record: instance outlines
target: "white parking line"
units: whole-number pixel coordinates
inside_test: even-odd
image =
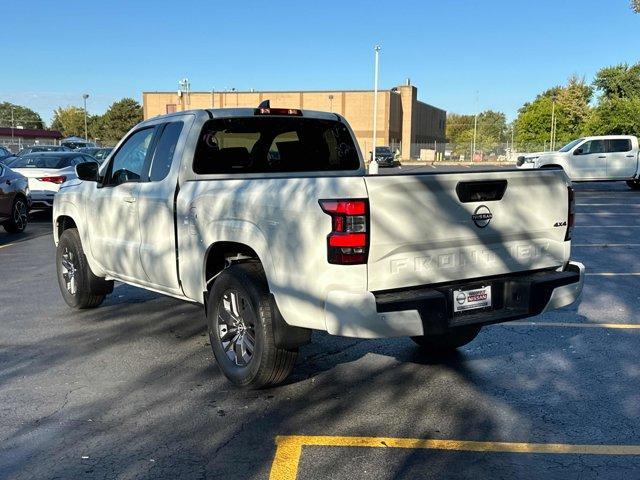
[[[572,247],[599,247],[606,248],[629,247],[640,247],[640,244],[635,243],[631,243],[625,244],[627,243],[611,244],[604,243],[602,244],[572,244]]]
[[[637,216],[639,212],[631,212],[621,213],[617,212],[613,213],[607,212],[578,212],[579,215],[587,215],[608,216]]]
[[[636,207],[640,207],[640,204],[632,203],[576,203],[576,206],[621,206]]]
[[[604,272],[587,272],[586,275],[589,276],[602,276],[606,277],[621,276],[640,276],[640,272],[626,273]]]

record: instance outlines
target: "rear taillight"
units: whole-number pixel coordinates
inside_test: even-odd
[[[574,189],[570,186],[568,186],[568,212],[567,229],[565,237],[565,241],[571,240],[573,230],[575,222],[575,194]]]
[[[332,230],[327,238],[328,262],[332,264],[350,265],[367,263],[369,240],[368,200],[364,199],[348,200],[320,200],[319,204],[324,212],[331,216],[332,222]]]
[[[46,177],[42,177],[38,178],[38,180],[44,182],[48,182],[56,184],[61,184],[65,182],[67,177],[63,176],[48,176]]]

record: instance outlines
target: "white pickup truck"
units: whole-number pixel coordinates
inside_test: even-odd
[[[564,170],[572,181],[626,181],[629,187],[633,189],[640,189],[640,182],[639,145],[637,137],[625,135],[610,135],[608,136],[596,136],[580,138],[569,143],[557,151],[523,155],[518,158],[517,167],[523,169],[555,168],[560,167]]]
[[[77,165],[78,180],[64,184],[55,198],[53,216],[58,280],[63,298],[72,308],[96,308],[114,288],[114,280],[204,305],[211,345],[221,371],[235,384],[253,389],[282,382],[292,371],[299,347],[310,340],[311,329],[360,338],[407,336],[432,353],[454,349],[473,340],[483,325],[527,317],[571,304],[581,295],[585,267],[569,260],[573,219],[573,191],[563,170],[367,175],[353,132],[343,117],[330,113],[270,108],[264,105],[256,109],[227,109],[180,112],[147,120],[129,131],[103,166],[92,163]]]

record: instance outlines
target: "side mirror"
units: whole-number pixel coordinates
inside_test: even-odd
[[[584,152],[583,148],[576,148],[578,149],[574,150],[574,155],[582,155]]]
[[[85,162],[79,164],[75,166],[76,173],[79,179],[85,181],[93,181],[97,182],[99,178],[99,174],[98,172],[99,168],[99,164],[96,162]]]

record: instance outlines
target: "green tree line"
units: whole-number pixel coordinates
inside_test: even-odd
[[[111,104],[105,113],[101,115],[87,115],[87,129],[89,138],[108,144],[115,143],[129,130],[143,119],[142,108],[138,102],[130,98],[124,98]],[[45,128],[46,126],[39,114],[29,108],[7,102],[0,102],[0,126],[4,127]],[[50,128],[59,131],[65,136],[76,136],[85,137],[85,117],[83,108],[72,106],[68,107],[60,107],[54,111],[54,115]]]
[[[490,111],[478,114],[476,140],[479,150],[486,152],[496,151],[497,146],[511,142],[511,134],[518,150],[541,149],[550,144],[552,116],[555,116],[555,145],[557,149],[563,144],[584,135],[626,134],[640,136],[640,63],[631,65],[623,64],[603,68],[598,71],[592,83],[588,84],[582,79],[572,75],[564,85],[556,86],[541,93],[521,107],[515,120],[509,126],[503,113]],[[474,115],[449,114],[447,120],[447,139],[457,148],[468,151],[474,128]]]

